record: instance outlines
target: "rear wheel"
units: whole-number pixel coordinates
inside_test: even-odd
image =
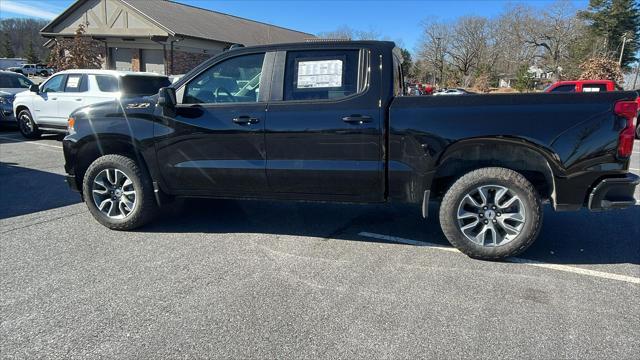
[[[470,257],[489,260],[496,260],[519,254],[530,246],[538,235],[542,220],[542,208],[540,198],[532,184],[517,172],[504,168],[493,167],[479,169],[466,174],[456,181],[445,195],[440,210],[440,222],[444,233],[451,244]]]
[[[20,133],[26,138],[31,139],[36,139],[41,136],[41,132],[38,128],[37,124],[35,123],[29,110],[23,109],[18,113],[17,120],[18,125]]]
[[[139,166],[130,158],[119,155],[105,155],[94,161],[86,171],[83,181],[83,196],[90,211],[96,220],[108,228],[118,230],[130,230],[141,226],[151,221],[157,213],[157,205],[155,201],[150,177],[144,169]]]
[[[636,128],[636,139],[640,139],[640,120],[639,123]]]

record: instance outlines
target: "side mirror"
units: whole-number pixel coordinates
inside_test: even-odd
[[[174,108],[176,105],[176,95],[175,88],[169,87],[164,87],[159,89],[158,98],[158,105],[167,108]]]
[[[30,84],[29,91],[33,92],[37,94],[40,92],[39,87],[38,85],[34,84],[32,84],[31,86]]]

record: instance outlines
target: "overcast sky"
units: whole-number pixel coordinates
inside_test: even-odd
[[[491,17],[499,13],[510,2],[505,0],[460,0],[388,1],[271,1],[267,0],[253,1],[179,0],[178,2],[222,12],[314,34],[333,30],[341,26],[346,25],[356,30],[374,31],[389,39],[400,42],[402,46],[413,49],[420,37],[421,22],[426,19],[437,18],[447,20],[463,15],[478,15]],[[73,3],[75,0],[0,0],[0,18],[17,17],[36,17],[46,19],[52,19]],[[525,1],[511,1],[511,3],[525,3],[540,8],[547,6],[553,0],[527,0]],[[573,0],[575,8],[582,9],[587,8],[588,0]]]

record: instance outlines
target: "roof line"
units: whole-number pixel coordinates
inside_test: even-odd
[[[178,5],[185,6],[205,11],[220,14],[226,16],[232,17],[243,20],[261,24],[282,29],[284,30],[291,31],[307,35],[316,36],[316,35],[284,27],[264,22],[245,18],[231,14],[221,12],[204,8],[171,0],[164,0]],[[126,0],[119,0],[124,1]]]
[[[155,24],[169,33],[169,35],[174,36],[176,35],[176,32],[171,29],[168,28],[137,8],[129,3],[128,1],[124,0],[118,0],[122,3],[128,6],[142,15],[150,21]]]

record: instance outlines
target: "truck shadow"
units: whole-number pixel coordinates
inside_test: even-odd
[[[58,174],[36,170],[30,168],[20,167],[13,163],[4,162],[0,162],[0,219],[2,219],[62,207],[80,202],[80,197],[71,191],[65,182],[63,176]]]
[[[162,218],[141,230],[142,232],[250,233],[302,236],[353,241],[387,242],[364,237],[358,233],[366,232],[432,243],[444,246],[450,246],[440,229],[438,219],[437,206],[430,206],[430,218],[423,220],[417,207],[408,205],[369,205],[227,200],[186,200],[184,204],[173,206],[171,210],[165,212]],[[640,216],[640,206],[625,210],[600,213],[591,213],[587,211],[557,213],[547,206],[542,231],[537,241],[519,257],[539,261],[562,264],[616,264],[621,263],[640,264],[640,226],[637,220]]]

